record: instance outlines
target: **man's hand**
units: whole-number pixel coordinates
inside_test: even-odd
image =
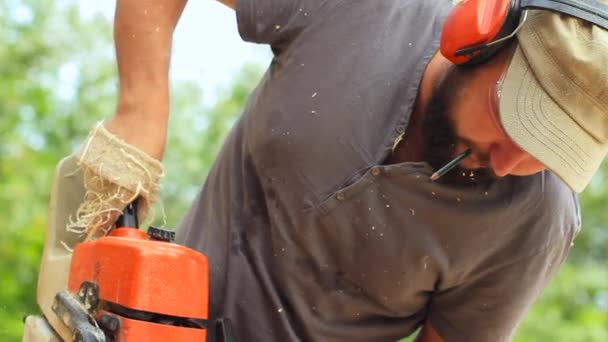
[[[67,227],[69,231],[86,235],[87,239],[94,239],[105,235],[128,204],[137,199],[140,223],[147,215],[148,211],[157,199],[163,170],[161,162],[165,149],[169,109],[169,68],[173,33],[187,0],[117,0],[114,33],[119,79],[119,96],[115,116],[102,124],[98,124],[90,133],[78,154],[79,166],[83,170],[86,193],[74,219]]]

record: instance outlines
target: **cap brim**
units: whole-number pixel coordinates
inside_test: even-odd
[[[581,193],[591,180],[593,175],[599,167],[608,150],[606,145],[602,145],[591,136],[570,117],[563,109],[558,106],[544,90],[529,67],[521,48],[518,46],[515,52],[502,84],[500,96],[500,117],[504,128],[506,132],[514,142],[556,174],[573,190]]]

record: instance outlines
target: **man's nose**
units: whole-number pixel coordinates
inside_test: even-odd
[[[498,176],[501,177],[508,175],[525,159],[527,155],[525,151],[521,150],[519,147],[512,143],[505,143],[503,144],[497,144],[492,147],[490,153],[490,163],[494,173]]]

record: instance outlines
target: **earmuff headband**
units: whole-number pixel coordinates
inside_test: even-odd
[[[549,10],[570,15],[572,16],[586,21],[608,30],[608,6],[595,0],[520,0],[520,8],[525,9],[532,8]]]
[[[527,11],[524,11],[520,22],[516,28],[508,35],[493,41],[486,43],[476,45],[460,49],[454,52],[454,56],[472,56],[476,52],[487,47],[494,45],[499,44],[513,37],[520,29],[523,25],[527,17]]]
[[[515,30],[508,35],[490,42],[467,47],[458,50],[454,52],[454,56],[471,56],[476,52],[490,46],[498,44],[513,37],[524,23],[526,14],[526,9],[542,9],[570,15],[577,18],[581,19],[608,30],[608,6],[595,0],[519,0],[519,4],[515,3],[513,4],[516,9],[523,12],[522,18]]]

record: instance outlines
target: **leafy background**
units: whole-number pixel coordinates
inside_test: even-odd
[[[111,37],[111,23],[103,17],[81,18],[73,0],[0,0],[0,341],[20,341],[23,327],[22,318],[27,314],[37,312],[35,293],[38,270],[42,250],[52,173],[58,160],[75,150],[95,122],[113,112],[116,93],[116,75]],[[541,341],[608,341],[608,271],[606,264],[608,253],[608,185],[605,180],[608,170],[606,163],[589,188],[581,197],[583,208],[583,229],[576,241],[569,259],[521,324],[515,338],[516,342]],[[240,73],[211,105],[203,105],[200,87],[194,83],[176,82],[172,85],[172,111],[180,114],[171,118],[162,194],[168,227],[174,226],[200,187],[226,133],[243,107],[247,97],[261,76],[263,65],[244,65]]]

